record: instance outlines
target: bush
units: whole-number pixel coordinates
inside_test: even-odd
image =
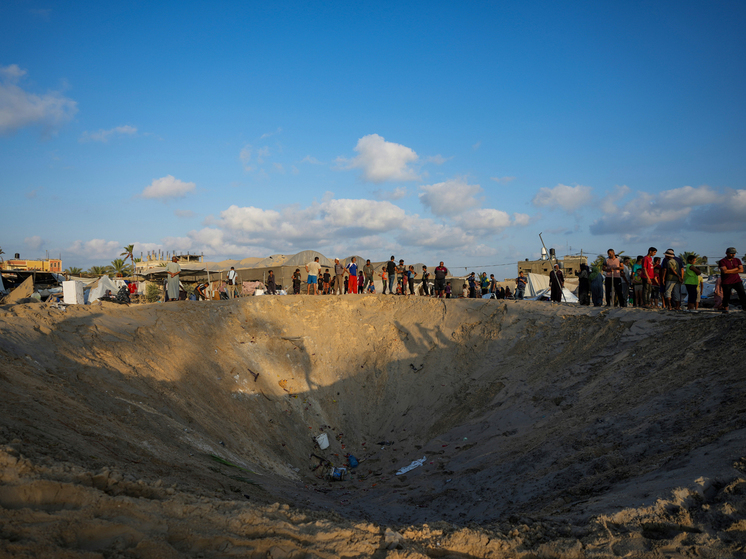
[[[161,293],[160,289],[158,285],[154,283],[148,283],[146,287],[145,296],[147,302],[150,303],[158,301],[161,297]]]

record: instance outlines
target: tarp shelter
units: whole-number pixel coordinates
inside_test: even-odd
[[[579,299],[567,287],[563,287],[563,297],[561,301],[562,302],[579,304]],[[551,289],[547,288],[539,293],[534,297],[527,297],[525,298],[531,300],[548,301],[551,299]]]
[[[525,298],[536,298],[541,293],[549,288],[549,276],[539,274],[529,273],[527,275],[527,286],[524,295]]]
[[[111,291],[111,295],[116,295],[118,291],[118,288],[112,279],[105,275],[98,279],[100,280],[96,286],[89,289],[88,292],[87,302],[91,303],[99,299],[105,295],[107,290]]]

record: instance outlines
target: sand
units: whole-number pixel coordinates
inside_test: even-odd
[[[676,313],[631,309],[608,310],[546,303],[350,295],[341,297],[258,297],[216,302],[183,302],[126,307],[107,303],[61,309],[41,304],[4,305],[0,312],[0,557],[547,557],[746,557],[746,313]],[[361,462],[343,482],[326,481],[317,456],[343,467],[349,452]],[[314,437],[324,432],[332,444],[324,452],[315,446]],[[425,456],[423,465],[397,477],[396,471]]]

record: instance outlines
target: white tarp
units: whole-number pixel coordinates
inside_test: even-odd
[[[526,298],[534,298],[538,296],[538,294],[549,288],[549,276],[541,275],[542,274],[527,273],[528,281],[524,296]]]
[[[107,276],[105,275],[100,278],[97,286],[89,290],[87,302],[91,303],[99,299],[105,295],[107,290],[111,291],[112,296],[116,296],[118,289],[115,283]]]
[[[577,304],[579,301],[578,297],[571,292],[567,287],[563,287],[563,297],[561,302],[573,303]],[[551,289],[547,288],[541,292],[535,297],[531,297],[530,299],[534,300],[547,300],[547,301],[551,299]]]

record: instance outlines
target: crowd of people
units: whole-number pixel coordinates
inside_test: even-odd
[[[698,310],[703,288],[703,272],[696,264],[696,255],[690,254],[685,261],[670,248],[665,251],[663,258],[656,256],[658,250],[651,246],[645,256],[637,256],[633,265],[630,256],[620,258],[612,248],[607,251],[607,257],[601,265],[580,265],[578,296],[581,305],[603,306],[605,297],[605,306],[627,307],[629,300],[636,307],[694,311]],[[735,290],[742,308],[746,310],[746,294],[739,274],[743,273],[743,264],[736,256],[736,248],[729,247],[724,258],[718,261],[719,275],[716,280],[715,295],[715,308],[728,312],[731,294]],[[686,293],[687,309],[681,309],[684,289]]]
[[[698,310],[703,285],[703,271],[696,265],[696,255],[689,255],[685,261],[668,248],[661,259],[655,247],[650,247],[645,256],[639,255],[633,264],[629,256],[620,257],[610,248],[604,261],[592,265],[580,264],[578,298],[580,305],[607,306],[657,308],[676,310],[682,307],[682,291],[686,291],[686,310]],[[455,297],[451,282],[446,280],[450,273],[442,260],[432,273],[424,265],[419,275],[413,265],[406,265],[402,258],[397,262],[394,255],[377,271],[368,259],[360,269],[356,257],[352,257],[347,265],[342,265],[337,257],[332,267],[322,267],[318,257],[304,266],[307,273],[307,294],[320,295],[377,293],[374,278],[381,278],[382,294],[415,295],[415,278],[421,279],[417,288],[420,295],[447,298]],[[736,248],[729,247],[724,258],[718,262],[719,274],[715,288],[715,307],[728,312],[732,292],[735,291],[742,307],[746,310],[746,293],[739,274],[743,273],[743,264],[736,256]],[[471,273],[461,287],[461,297],[478,298],[488,295],[497,299],[524,299],[528,281],[522,270],[515,280],[515,290],[499,285],[494,275]],[[555,263],[549,277],[550,297],[553,302],[562,302],[565,279],[559,265]],[[167,298],[177,298],[178,280],[179,270],[175,258],[167,269]],[[237,274],[232,267],[227,275],[226,290],[229,298],[236,294]],[[293,293],[300,294],[302,281],[301,271],[298,267],[292,275]],[[270,269],[265,285],[269,294],[275,294],[277,290],[274,274]],[[198,290],[207,288],[205,284],[197,287],[198,295],[205,296]]]

